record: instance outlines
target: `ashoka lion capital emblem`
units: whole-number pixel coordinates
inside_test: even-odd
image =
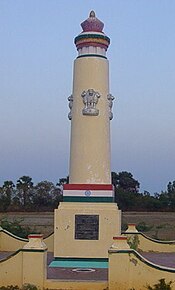
[[[88,89],[87,91],[83,91],[81,95],[83,99],[83,102],[85,106],[83,110],[82,111],[83,115],[96,116],[100,115],[99,114],[99,110],[96,107],[96,106],[98,102],[99,97],[100,99],[100,94],[92,89]]]

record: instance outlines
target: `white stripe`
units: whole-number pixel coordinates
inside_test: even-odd
[[[112,190],[106,191],[108,190],[103,191],[99,190],[64,190],[63,192],[63,196],[83,196],[100,197],[113,197],[113,195],[114,195]]]

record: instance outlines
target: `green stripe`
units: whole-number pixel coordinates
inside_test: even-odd
[[[108,58],[102,55],[96,54],[83,54],[85,55],[81,55],[76,58],[89,57],[98,57],[106,59]]]
[[[77,196],[79,197],[71,196],[63,196],[63,202],[95,202],[104,203],[102,202],[106,203],[110,203],[114,202],[114,201],[113,197],[83,197]]]
[[[49,267],[53,268],[55,267],[72,268],[100,268],[107,269],[108,267],[108,258],[68,258],[62,257],[58,258],[57,256],[50,264]]]
[[[74,43],[75,43],[81,39],[90,38],[95,38],[104,39],[108,41],[110,44],[110,38],[104,35],[96,34],[82,34],[84,35],[79,35],[75,38]]]

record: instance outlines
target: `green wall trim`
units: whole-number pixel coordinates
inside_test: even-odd
[[[106,258],[82,258],[70,257],[72,258],[66,257],[56,257],[49,265],[49,267],[54,268],[60,268],[58,267],[65,268],[81,268],[85,269],[98,268],[102,268],[107,269],[108,267],[108,259]]]
[[[23,242],[28,242],[28,239],[22,238],[17,236],[12,233],[11,233],[8,231],[2,228],[1,230],[0,228],[0,232],[2,232],[15,239]]]
[[[2,262],[6,261],[15,256],[20,252],[23,250],[19,249],[17,251],[11,254],[7,257],[4,258],[0,260],[0,263],[4,263]]]
[[[79,59],[77,58],[88,57],[98,57],[102,58],[107,59],[107,57],[102,55],[96,54],[82,54],[84,55],[80,55],[76,58]]]
[[[132,254],[136,256],[140,261],[144,263],[150,267],[163,271],[168,272],[175,273],[175,269],[173,267],[172,269],[168,267],[162,266],[157,265],[151,262],[150,262],[147,260],[141,255],[136,251],[132,249],[126,250],[119,250],[111,249],[107,252],[110,254],[116,254],[114,253],[119,254],[117,253],[126,254],[130,254],[128,255]],[[109,260],[110,262],[110,259]]]
[[[45,252],[48,250],[46,249],[42,249],[44,250],[40,249],[21,249],[22,252]]]
[[[31,249],[18,249],[18,250],[14,252],[8,256],[3,259],[0,260],[0,263],[4,263],[2,262],[6,261],[15,256],[19,253],[22,252],[47,252],[47,248],[46,250],[41,250],[37,249],[39,250],[35,249],[37,250]]]
[[[49,235],[42,239],[44,240],[48,238],[53,235],[54,235],[54,232],[50,233]]]
[[[83,197],[67,196],[63,196],[63,202],[89,202],[104,203],[102,202],[109,203],[113,203],[114,201],[113,197]]]
[[[122,234],[127,235],[134,235],[132,234],[137,235],[141,235],[146,239],[156,243],[167,245],[175,245],[175,240],[171,241],[167,241],[157,240],[147,236],[143,233],[141,232],[126,232],[122,231]]]

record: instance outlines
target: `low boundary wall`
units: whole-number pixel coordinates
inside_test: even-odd
[[[9,232],[1,227],[0,228],[0,251],[16,251],[19,249],[23,248],[23,247],[28,241],[28,239],[21,238]],[[44,241],[47,246],[49,252],[53,252],[54,250],[54,233],[53,233],[48,236],[49,237],[44,238]]]
[[[127,243],[127,237],[121,236],[113,238],[113,243],[109,251],[109,274],[108,281],[68,281],[47,279],[46,272],[47,274],[47,247],[43,241],[42,235],[29,235],[29,242],[21,249],[11,255],[11,256],[0,261],[0,286],[17,285],[20,287],[25,284],[31,284],[35,285],[41,289],[48,288],[46,289],[79,290],[103,290],[107,288],[110,290],[128,290],[133,289],[137,290],[144,289],[148,283],[152,286],[161,279],[165,279],[167,283],[173,280],[172,289],[175,290],[175,268],[169,268],[157,265],[150,262],[133,249],[130,249]]]
[[[135,248],[133,249],[138,250],[145,252],[150,252],[148,251],[155,252],[175,252],[175,241],[164,241],[153,239],[147,236],[141,232],[122,232],[122,234],[126,235],[128,239],[128,243],[130,244],[131,248]]]
[[[148,284],[152,286],[157,283],[160,279],[164,279],[167,283],[171,281],[174,282],[172,285],[172,289],[175,289],[175,268],[169,268],[157,265],[150,262],[140,255],[137,251],[130,249],[124,250],[114,249],[110,249],[109,252],[109,290],[125,290],[134,289],[136,290],[145,289]]]
[[[136,231],[129,231],[123,232],[121,233],[125,235],[128,237],[128,241],[131,247],[132,248],[146,252],[152,251],[155,252],[175,252],[175,241],[164,241],[153,239],[147,236],[141,232],[140,232]],[[17,251],[17,250],[22,248],[28,241],[28,239],[21,238],[15,235],[0,227],[0,251]],[[49,252],[53,252],[54,250],[54,233],[53,233],[48,236],[48,237],[44,238],[44,241],[47,246]]]
[[[158,240],[151,238],[147,236],[143,233],[138,231],[136,227],[136,224],[132,223],[129,223],[128,225],[128,229],[124,232],[121,234],[127,236],[127,241],[130,246],[130,248],[144,252],[155,252],[168,253],[175,252],[175,241],[166,241]]]

